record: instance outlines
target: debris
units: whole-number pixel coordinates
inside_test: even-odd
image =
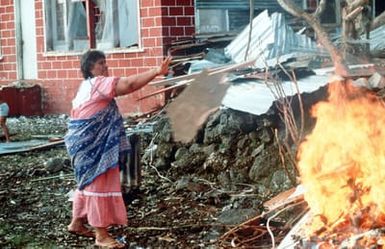
[[[382,75],[378,73],[374,73],[368,80],[368,85],[373,89],[380,89],[385,87],[385,77]]]
[[[385,73],[385,69],[384,68],[381,64],[367,63],[365,64],[361,64],[349,65],[347,66],[349,71],[349,77],[365,77],[370,76],[377,72],[383,74]],[[329,76],[334,74],[335,67],[323,67],[321,68],[311,70],[318,75],[322,75],[326,76],[329,75]]]
[[[208,71],[204,71],[198,75],[196,82],[189,87],[175,100],[166,108],[167,114],[170,118],[173,128],[175,141],[190,142],[195,137],[196,133],[209,115],[219,107],[223,97],[229,85],[226,84],[225,73],[217,73],[213,75],[209,75]],[[186,115],[187,112],[190,115]]]
[[[362,87],[369,88],[369,83],[367,78],[366,78],[360,77],[362,78],[359,78],[353,81],[353,84],[357,87]]]
[[[372,55],[375,56],[381,56],[385,55],[385,43],[384,38],[385,26],[383,25],[378,28],[370,32],[370,50]]]
[[[70,177],[74,177],[74,174],[69,174],[63,175],[65,174],[59,174],[59,175],[48,177],[40,178],[32,180],[31,182],[35,182],[42,181],[51,180],[59,178],[62,179]]]
[[[232,85],[231,85],[223,99],[222,104],[227,107],[232,109],[250,113],[256,115],[260,115],[266,113],[272,105],[276,98],[273,94],[272,90],[274,87],[273,83],[260,80],[246,80]],[[297,83],[301,93],[309,93],[314,91],[328,83],[328,77],[313,75],[298,80]],[[296,90],[292,81],[284,81],[280,83],[285,92],[286,96],[291,96],[296,94]]]
[[[300,185],[295,188],[292,188],[288,190],[281,193],[263,204],[263,206],[268,210],[266,211],[271,211],[282,208],[283,207],[290,204],[295,203],[293,202],[303,201],[304,197],[304,189],[302,185]]]
[[[44,140],[28,140],[30,141],[17,142],[13,142],[0,144],[0,155],[6,155],[18,153],[31,152],[31,151],[47,149],[60,145],[64,145],[64,140],[57,141],[55,142],[51,142]]]
[[[66,158],[60,158],[56,157],[54,158],[50,158],[44,165],[47,170],[51,173],[56,173],[62,170],[66,167],[70,167],[70,160]]]
[[[251,50],[248,58],[252,59],[256,59],[255,67],[262,68],[273,66],[286,61],[291,58],[296,58],[305,55],[326,55],[325,51],[321,50],[309,37],[295,33],[288,25],[283,14],[279,13],[274,13],[270,16],[268,15],[268,11],[266,10],[253,19],[253,28],[251,46]],[[234,62],[241,63],[244,59],[247,46],[249,28],[249,24],[225,49],[225,54],[230,57]]]
[[[309,222],[313,216],[312,215],[310,211],[309,211],[301,218],[285,237],[282,241],[277,248],[278,249],[284,249],[291,248],[295,248],[295,246],[299,244],[299,241],[298,241],[293,238],[297,238],[294,236],[300,234],[300,230],[303,229],[305,224],[309,223]]]
[[[218,217],[218,222],[227,225],[237,225],[251,218],[256,216],[257,211],[253,209],[230,209],[222,212]]]

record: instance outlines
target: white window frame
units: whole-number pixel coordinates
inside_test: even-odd
[[[63,15],[64,33],[67,28],[67,22],[66,24],[67,14],[67,5],[65,0],[53,0],[51,6],[51,16],[52,28],[53,46],[53,50],[58,51],[65,51],[65,46],[66,44],[64,39],[64,41],[60,41],[57,39],[58,35],[57,26],[57,13],[56,11],[57,7],[57,3],[62,4],[63,4]]]
[[[119,47],[106,50],[102,51],[106,54],[134,53],[141,53],[145,52],[143,45],[143,40],[141,29],[142,25],[141,20],[141,10],[140,12],[141,5],[141,1],[138,1],[137,8],[137,25],[138,41],[138,45],[127,48],[123,48]],[[42,8],[44,36],[44,50],[43,55],[44,57],[67,56],[77,56],[83,54],[88,48],[82,51],[73,50],[67,51],[63,49],[57,51],[53,41],[54,50],[47,50],[47,44],[46,40],[47,34],[46,24],[47,22],[45,12],[46,11],[44,1],[53,1],[51,0],[43,0],[43,8]],[[83,0],[72,0],[72,2],[78,2]],[[1,50],[0,51],[0,60],[2,59]],[[67,14],[65,10],[64,16],[66,17]],[[65,0],[58,0],[64,2],[65,4]],[[54,11],[55,15],[56,17],[56,11]],[[1,48],[1,42],[0,44],[0,50]],[[56,35],[55,33],[51,35]],[[63,23],[66,25],[66,22]],[[88,39],[87,42],[88,44]]]
[[[220,10],[224,10],[225,12],[225,22],[226,20],[225,29],[227,30],[221,31],[218,32],[229,32],[230,26],[229,14],[229,10],[227,9],[218,9]],[[195,21],[198,31],[201,23],[200,18],[200,9],[196,9],[195,14]],[[203,34],[199,32],[198,32],[198,34]],[[214,10],[219,10],[217,9],[211,9]],[[213,33],[215,33],[214,31]]]

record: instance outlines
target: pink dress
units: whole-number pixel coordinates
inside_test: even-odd
[[[127,225],[127,213],[122,196],[121,190],[119,166],[110,169],[105,173],[99,176],[90,184],[82,190],[76,190],[73,203],[73,218],[86,218],[91,226],[96,227],[105,228],[112,225]],[[70,116],[74,119],[84,119],[89,117],[106,107],[110,102],[116,96],[115,91],[116,85],[119,79],[115,77],[97,77],[92,79],[84,80],[81,84],[77,95],[73,101],[73,108]]]

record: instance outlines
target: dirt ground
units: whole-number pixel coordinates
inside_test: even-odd
[[[143,167],[143,179],[140,195],[127,207],[129,223],[128,227],[112,228],[111,233],[127,241],[127,248],[217,248],[218,239],[224,232],[245,220],[261,213],[261,203],[271,196],[261,196],[252,185],[240,184],[229,189],[222,187],[215,182],[215,177],[209,177],[193,174],[185,175],[172,170],[158,170],[154,167],[148,165]],[[74,189],[76,185],[68,162],[68,158],[64,147],[58,147],[48,150],[0,157],[0,248],[93,248],[93,240],[72,235],[65,230],[71,219],[71,203],[68,199],[67,193]],[[55,116],[42,118],[15,118],[8,121],[11,132],[17,133],[13,140],[23,140],[31,138],[35,135],[62,136],[65,132],[66,116]]]

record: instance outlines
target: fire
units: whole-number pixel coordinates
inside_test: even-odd
[[[312,110],[312,114],[317,120],[314,130],[300,146],[298,156],[301,180],[306,190],[305,198],[314,216],[311,232],[313,234],[322,231],[329,230],[348,229],[350,233],[357,233],[369,229],[377,228],[385,224],[384,215],[385,211],[385,104],[372,93],[356,87],[349,83],[340,81],[332,83],[328,87],[329,96],[327,101],[318,103]]]

